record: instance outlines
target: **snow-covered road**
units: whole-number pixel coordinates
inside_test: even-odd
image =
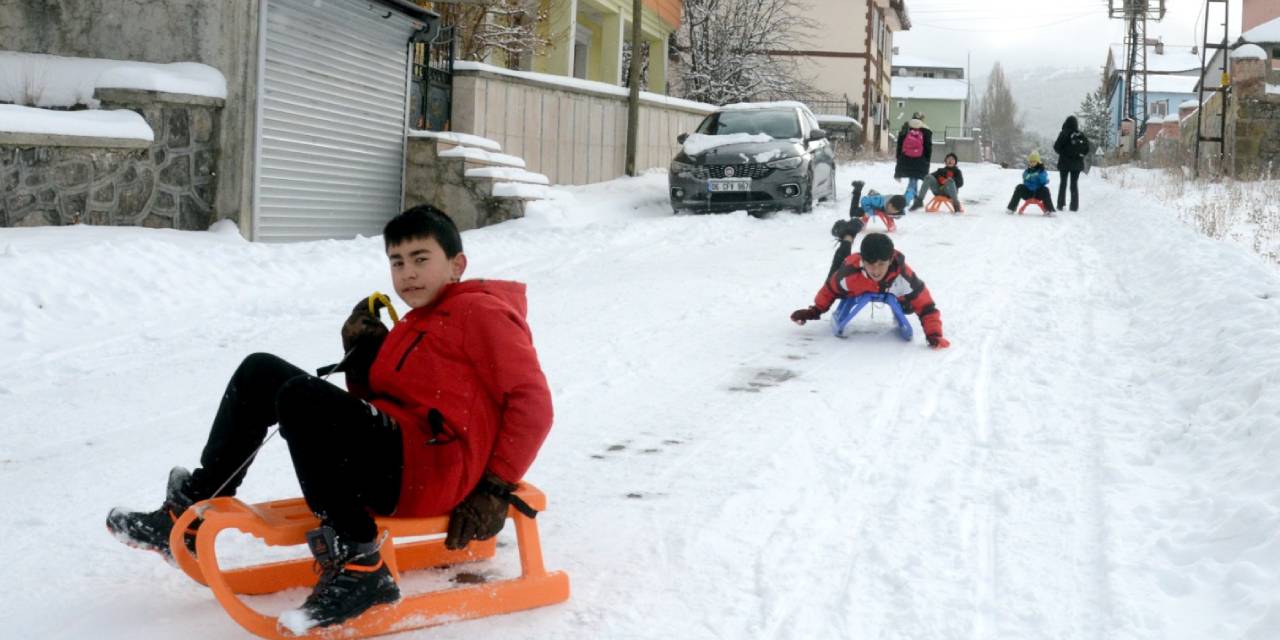
[[[847,209],[848,182],[855,177],[888,191],[891,164],[841,166],[841,201],[809,215],[670,216],[663,173],[560,191],[521,220],[463,234],[472,276],[519,279],[529,283],[530,323],[555,396],[557,423],[528,479],[547,491],[551,507],[540,519],[546,563],[571,574],[573,598],[557,607],[404,634],[424,638],[810,638],[925,639],[1090,638],[1277,638],[1280,629],[1280,273],[1253,255],[1195,234],[1158,205],[1095,174],[1082,180],[1083,211],[1051,217],[1002,213],[1019,173],[988,166],[965,167],[967,215],[910,213],[892,238],[934,294],[953,348],[941,352],[898,340],[886,309],[858,317],[847,340],[834,338],[826,320],[798,328],[786,316],[811,302],[831,259],[830,223]],[[0,230],[0,483],[1,619],[22,638],[235,638],[240,631],[205,591],[153,556],[123,548],[103,530],[111,506],[158,507],[169,466],[194,465],[224,382],[244,354],[269,350],[310,368],[338,358],[338,328],[354,300],[374,290],[391,291],[379,238],[283,246],[246,244],[234,232],[186,233],[80,227]],[[273,440],[256,463],[240,497],[260,501],[298,494],[284,444]],[[276,611],[303,596],[297,592],[258,600]],[[253,554],[249,540],[230,540],[230,553]],[[512,571],[510,561],[482,568],[495,576]]]

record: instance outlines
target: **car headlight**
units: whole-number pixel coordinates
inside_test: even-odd
[[[696,167],[692,164],[679,161],[672,161],[670,168],[672,172],[680,173],[683,172],[693,172]]]
[[[803,156],[795,156],[795,157],[780,159],[768,162],[766,166],[777,169],[794,169],[800,166],[803,161]]]

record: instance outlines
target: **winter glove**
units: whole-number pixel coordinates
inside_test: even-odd
[[[346,358],[339,369],[347,374],[348,379],[362,385],[367,384],[368,372],[389,331],[377,317],[369,312],[368,298],[362,298],[343,325],[341,331],[343,347]]]
[[[930,334],[925,337],[929,346],[934,349],[944,349],[950,346],[949,340],[939,334]]]
[[[821,316],[823,312],[814,305],[804,309],[800,309],[793,312],[790,317],[793,322],[800,325],[804,325],[807,321],[818,320]]]
[[[479,483],[472,491],[451,513],[445,544],[446,548],[452,550],[464,549],[471,540],[486,540],[498,535],[505,523],[509,503],[506,498],[516,487],[502,480],[495,475],[486,471]]]

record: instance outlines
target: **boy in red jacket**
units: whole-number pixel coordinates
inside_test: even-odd
[[[227,385],[197,470],[172,469],[163,506],[154,512],[111,511],[106,525],[123,543],[171,556],[168,541],[173,522],[194,503],[214,496],[233,496],[270,425],[279,423],[307,504],[322,522],[306,539],[323,573],[302,607],[280,617],[293,632],[344,622],[375,605],[399,600],[399,589],[381,556],[373,514],[419,517],[451,515],[445,546],[454,549],[495,536],[503,526],[509,504],[520,503],[511,493],[535,457],[552,424],[551,396],[525,321],[526,303],[523,283],[461,279],[467,263],[458,230],[449,216],[430,206],[418,206],[392,219],[383,231],[395,292],[413,309],[389,332],[361,299],[342,329],[346,391],[272,355],[258,353],[246,357]]]
[[[896,296],[904,312],[918,315],[929,346],[936,349],[950,347],[949,341],[944,337],[941,317],[925,284],[906,263],[903,254],[895,250],[892,240],[886,234],[870,233],[863,238],[859,253],[854,253],[844,260],[842,266],[830,275],[815,297],[815,305],[794,311],[790,316],[792,321],[802,325],[809,321],[819,319],[837,299],[869,293],[890,293]]]

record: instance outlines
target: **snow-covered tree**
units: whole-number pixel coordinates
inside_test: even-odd
[[[1024,134],[1018,116],[1018,110],[1002,68],[998,62],[994,65],[978,110],[978,121],[983,130],[983,137],[991,142],[993,161],[1013,165],[1021,161],[1024,154]]]
[[[1100,87],[1085,97],[1079,108],[1080,129],[1090,140],[1096,148],[1106,149],[1108,145],[1108,134],[1110,118],[1109,107],[1104,89]]]
[[[793,53],[802,48],[815,24],[808,18],[806,8],[797,0],[683,0],[683,17],[674,48],[680,59],[677,66],[679,93],[685,98],[718,105],[743,101],[791,97],[810,92],[810,87]]]
[[[537,24],[548,20],[549,6],[533,0],[437,0],[433,2],[417,0],[417,4],[432,7],[441,17],[442,24],[457,27],[455,57],[462,60],[501,62],[509,68],[520,68],[522,61],[545,50],[551,41],[538,31]],[[502,60],[491,60],[494,53],[502,53]]]

